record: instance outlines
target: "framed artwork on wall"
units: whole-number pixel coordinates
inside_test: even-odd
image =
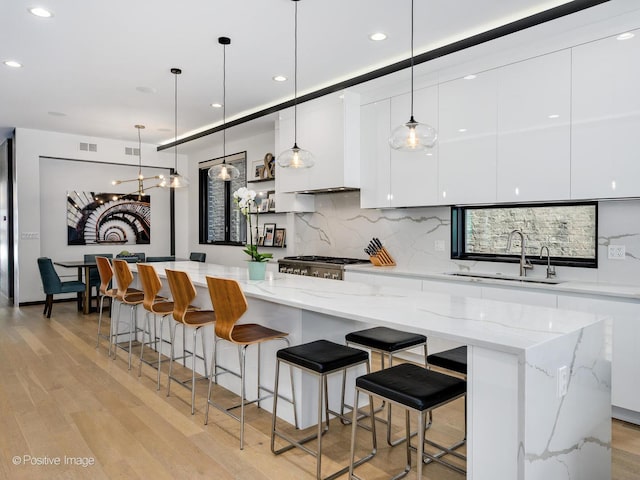
[[[67,222],[67,245],[110,244],[150,244],[150,196],[126,195],[116,193],[69,191],[66,198]]]

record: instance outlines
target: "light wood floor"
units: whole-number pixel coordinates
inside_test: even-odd
[[[196,415],[190,415],[190,391],[178,386],[172,387],[172,396],[166,397],[166,376],[158,393],[155,388],[155,371],[144,364],[142,377],[137,377],[137,360],[130,372],[121,353],[115,362],[108,358],[104,341],[99,349],[95,348],[97,314],[85,316],[75,311],[75,303],[54,304],[51,320],[43,318],[41,306],[14,309],[0,306],[0,479],[46,479],[152,478],[156,480],[177,478],[298,480],[315,478],[315,459],[296,449],[275,458],[269,450],[270,414],[254,407],[249,411],[244,450],[239,450],[239,424],[212,408],[208,426],[202,425],[206,391],[205,382],[198,389]],[[613,480],[638,479],[640,470],[640,427],[613,421]],[[373,460],[358,470],[360,477],[368,479],[388,478],[404,467],[403,447],[387,448],[379,428],[379,452]],[[325,439],[324,473],[330,473],[348,462],[350,428],[334,421]],[[439,410],[429,434],[442,439],[454,439],[462,434],[463,410],[461,400]],[[438,465],[427,465],[424,478],[444,480],[465,478]],[[369,438],[362,430],[359,435],[362,454]],[[31,465],[32,462],[57,461],[62,465]],[[402,421],[395,421],[398,432]]]

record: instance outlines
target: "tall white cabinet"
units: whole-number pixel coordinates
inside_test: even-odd
[[[391,186],[390,182],[391,172],[391,166],[390,162],[391,154],[388,140],[391,122],[390,99],[385,99],[380,101],[362,106],[361,111],[361,160],[360,169],[361,181],[360,200],[362,208],[382,208],[391,206]]]
[[[445,204],[484,202],[496,202],[496,137],[497,117],[496,94],[496,72],[493,70],[480,73],[473,79],[457,79],[439,85],[439,160],[438,203]]]
[[[425,151],[409,152],[390,150],[390,207],[403,207],[419,205],[432,205],[437,203],[438,165],[438,143],[434,147]],[[415,90],[414,95],[414,116],[416,121],[438,128],[438,88],[436,86]],[[390,129],[385,138],[388,138],[392,130],[410,120],[410,93],[391,98]]]
[[[572,131],[571,187],[572,199],[633,197],[640,195],[640,33],[636,29],[634,38],[620,40],[614,36],[582,45],[573,48],[572,113],[573,120]]]
[[[497,202],[565,200],[570,198],[570,150],[571,68],[571,50],[563,50],[502,67],[497,70]]]

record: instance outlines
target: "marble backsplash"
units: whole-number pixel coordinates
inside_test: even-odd
[[[399,269],[415,272],[443,272],[465,270],[488,272],[498,272],[517,275],[519,266],[514,263],[505,263],[451,260],[450,255],[450,207],[405,208],[397,209],[360,209],[359,192],[316,195],[316,213],[295,214],[294,231],[296,255],[324,255],[366,258],[364,248],[374,236],[380,239],[395,260]],[[564,279],[640,285],[640,200],[604,201],[599,203],[598,218],[598,268],[557,267],[558,278]],[[607,246],[611,245],[625,245],[626,253],[624,260],[607,258]],[[545,276],[545,266],[537,265],[527,276]],[[445,249],[436,248],[443,245]]]

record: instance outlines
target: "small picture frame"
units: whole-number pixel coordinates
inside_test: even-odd
[[[264,161],[262,160],[258,160],[253,162],[252,163],[252,168],[251,172],[253,175],[252,179],[255,180],[262,179],[264,174]]]
[[[261,198],[258,204],[258,212],[261,213],[265,213],[269,211],[269,199],[265,197],[266,198]]]
[[[276,228],[275,231],[273,245],[275,247],[279,247],[284,248],[285,244],[286,234],[286,229],[284,228]]]
[[[274,193],[273,191],[268,193],[268,211],[273,212],[277,211],[276,210],[275,195],[275,191]]]
[[[265,223],[264,226],[263,234],[264,238],[264,246],[274,246],[274,240],[276,225],[275,223]]]

